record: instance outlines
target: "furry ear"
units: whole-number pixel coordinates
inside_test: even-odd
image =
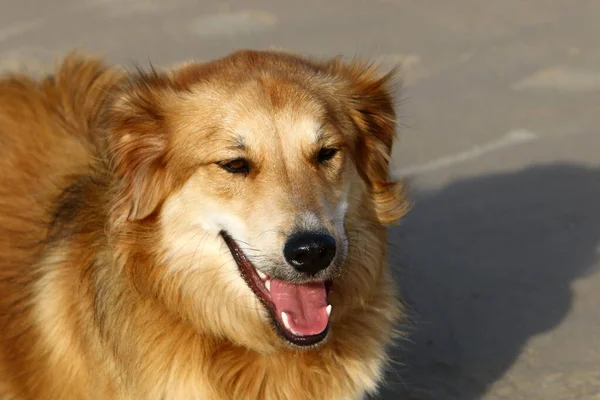
[[[149,73],[139,72],[138,76],[116,97],[108,112],[108,146],[114,172],[120,180],[119,204],[127,210],[128,220],[139,220],[145,218],[155,211],[165,198],[171,181],[167,168],[166,159],[168,139],[161,96],[165,96],[170,83],[167,77],[153,71]]]
[[[341,76],[345,82],[347,97],[350,103],[350,116],[359,133],[356,151],[356,162],[359,173],[370,189],[378,219],[382,223],[387,224],[394,223],[407,213],[408,207],[403,182],[392,179],[389,172],[389,163],[391,156],[392,146],[396,137],[396,116],[391,87],[395,77],[396,69],[384,75],[380,75],[374,66],[358,62],[352,62],[346,65],[338,58],[329,63],[330,72],[334,75]]]

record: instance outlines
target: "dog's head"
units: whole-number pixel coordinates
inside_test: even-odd
[[[202,332],[225,337],[252,348],[265,348],[265,336],[277,332],[286,342],[297,346],[318,344],[327,336],[332,308],[330,290],[345,291],[336,283],[354,272],[352,252],[369,245],[368,233],[398,219],[405,210],[400,187],[388,177],[388,163],[395,134],[395,116],[389,86],[392,75],[378,76],[373,69],[357,63],[344,63],[339,60],[314,62],[284,53],[242,51],[210,63],[191,63],[167,73],[139,73],[117,97],[110,110],[108,144],[119,186],[114,213],[121,217],[123,226],[143,226],[156,233],[156,243],[139,246],[137,252],[153,255],[138,262],[131,277],[192,323]],[[368,279],[375,280],[381,265],[362,265],[361,269],[372,270]],[[350,232],[347,224],[361,226]],[[139,267],[147,263],[149,271]]]

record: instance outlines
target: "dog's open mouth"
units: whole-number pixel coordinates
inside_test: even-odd
[[[257,270],[244,253],[233,238],[226,232],[222,230],[221,235],[230,250],[233,257],[237,264],[242,276],[250,288],[269,311],[276,327],[282,337],[294,345],[301,346],[315,345],[320,342],[327,336],[331,306],[327,303],[328,294],[331,288],[331,282],[312,282],[299,284],[272,278]]]

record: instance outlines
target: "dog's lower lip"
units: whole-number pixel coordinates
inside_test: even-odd
[[[287,326],[282,316],[282,312],[279,316],[270,293],[271,278],[254,267],[232,237],[225,231],[221,231],[220,234],[227,245],[238,267],[243,278],[251,289],[268,310],[271,316],[273,323],[280,335],[292,344],[299,346],[308,346],[317,344],[323,340],[327,335],[329,327],[328,323],[322,331],[316,334],[308,335],[299,335]],[[324,282],[326,293],[331,290],[331,281]],[[331,312],[331,305],[326,306],[327,319]]]

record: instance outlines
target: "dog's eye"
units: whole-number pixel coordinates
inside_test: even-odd
[[[318,156],[318,162],[321,164],[325,163],[330,160],[337,154],[338,150],[339,149],[331,148],[323,148],[319,151]]]
[[[236,159],[223,164],[221,164],[221,167],[225,169],[227,171],[231,173],[248,173],[250,169],[250,167],[248,161],[242,158],[238,159]]]

